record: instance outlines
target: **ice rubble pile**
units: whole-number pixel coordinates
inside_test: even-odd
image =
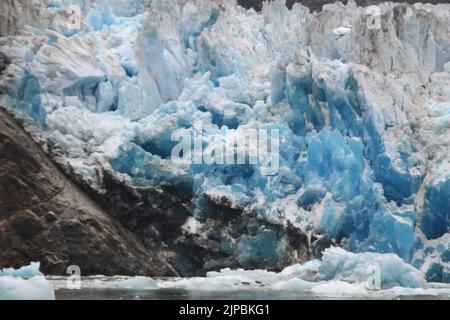
[[[280,272],[275,272],[264,270],[223,269],[218,272],[210,272],[204,277],[154,279],[140,276],[132,277],[89,277],[83,278],[83,288],[103,288],[137,290],[186,289],[192,296],[203,291],[211,292],[224,291],[254,292],[270,293],[274,291],[331,297],[390,297],[395,298],[401,295],[423,295],[448,296],[450,292],[448,287],[435,288],[427,284],[424,278],[424,274],[405,262],[394,254],[364,253],[357,254],[348,252],[341,248],[332,247],[325,250],[322,260],[312,260],[302,265],[298,264],[287,267]],[[371,274],[368,267],[380,267],[380,287],[374,287],[370,280]],[[57,288],[65,288],[65,281],[53,280],[52,284]]]
[[[369,28],[367,11],[352,3],[327,5],[321,13],[312,13],[300,4],[287,11],[283,1],[266,3],[261,13],[246,10],[229,1],[91,1],[47,0],[45,9],[49,18],[45,27],[30,22],[19,35],[0,38],[1,51],[12,59],[0,82],[6,105],[30,116],[38,128],[28,129],[46,140],[53,153],[60,155],[61,162],[95,188],[102,190],[102,170],[109,170],[128,183],[141,186],[171,184],[192,196],[192,215],[201,220],[209,216],[204,197],[225,196],[234,207],[257,213],[260,218],[279,224],[291,223],[304,230],[328,235],[351,251],[392,252],[426,272],[430,266],[439,265],[437,281],[449,280],[450,268],[448,263],[450,216],[450,167],[448,154],[450,138],[450,5],[401,5],[386,3],[381,5],[380,29]],[[175,142],[170,140],[173,133],[190,132],[195,137],[202,136],[206,147],[213,145],[213,138],[226,129],[237,132],[251,128],[279,129],[280,134],[280,166],[277,175],[263,175],[259,166],[249,164],[232,166],[175,164],[169,158]],[[57,19],[74,6],[81,9],[76,28]],[[252,252],[244,241],[235,247],[240,252]],[[281,245],[262,253],[273,257]],[[196,121],[203,124],[202,130],[194,130]]]
[[[288,289],[319,290],[324,281],[334,280],[342,283],[357,284],[359,288],[368,289],[368,283],[371,273],[367,270],[371,266],[378,266],[380,270],[380,286],[384,289],[391,288],[396,286],[412,288],[426,288],[426,282],[422,273],[403,261],[397,256],[393,254],[365,253],[354,254],[341,248],[331,248],[325,249],[322,261],[312,260],[302,265],[295,265],[287,267],[280,274],[263,270],[246,271],[225,269],[218,272],[209,272],[206,278],[193,278],[177,282],[179,286],[184,281],[186,286],[199,287],[203,284],[230,289],[234,286],[244,283],[255,285],[259,282],[263,285],[278,289]]]
[[[373,289],[389,290],[396,287],[419,289],[427,289],[427,285],[422,273],[393,254],[365,253],[356,254],[348,252],[341,248],[332,247],[325,250],[322,260],[312,260],[302,265],[298,264],[290,266],[278,273],[264,270],[223,269],[219,272],[209,272],[206,277],[200,277],[177,279],[172,279],[156,282],[149,278],[137,277],[118,282],[115,287],[125,287],[130,289],[183,288],[190,290],[220,290],[265,289],[307,292],[329,295],[352,294],[368,294]],[[370,287],[370,273],[367,269],[371,266],[376,266],[380,268],[380,288]]]
[[[18,269],[6,268],[0,271],[0,300],[37,300],[35,299],[44,300],[54,300],[54,290],[52,286],[39,271],[40,263],[32,263],[28,266],[25,266]]]

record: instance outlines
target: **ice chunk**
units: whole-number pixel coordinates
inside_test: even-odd
[[[435,239],[449,232],[450,228],[450,179],[447,172],[441,172],[437,175],[435,180],[428,186],[425,195],[425,200],[421,225],[422,230],[428,238]]]
[[[148,277],[139,276],[135,276],[135,277],[124,280],[117,283],[117,287],[119,288],[128,289],[138,290],[149,289],[153,289],[157,287],[157,285],[156,281]]]
[[[302,265],[298,264],[287,267],[281,271],[281,274],[284,275],[298,277],[301,279],[309,281],[313,281],[317,280],[317,277],[319,273],[319,268],[321,264],[321,260],[311,260]]]
[[[391,212],[381,213],[375,216],[372,221],[370,227],[369,236],[365,243],[361,246],[361,250],[373,251],[369,249],[375,247],[377,252],[387,253],[391,252],[395,253],[408,262],[411,260],[413,254],[414,248],[416,214],[416,212],[407,210],[405,211]]]
[[[368,293],[364,286],[358,283],[350,283],[343,281],[331,281],[326,283],[318,285],[311,288],[311,292],[315,294],[330,296],[340,297],[347,296],[353,296],[364,295]]]
[[[42,276],[35,276],[29,279],[25,279],[18,277],[4,276],[0,276],[0,300],[55,300],[54,291],[52,285]]]
[[[380,274],[380,283],[383,288],[398,286],[413,288],[426,288],[426,283],[423,273],[403,261],[397,256],[393,254],[365,253],[361,253],[357,254],[345,251],[341,248],[332,247],[325,250],[323,254],[322,263],[319,268],[320,274],[327,280],[333,279],[359,283],[367,281],[370,274],[368,269],[371,265],[379,268]]]
[[[40,266],[40,262],[31,262],[29,266],[24,266],[18,269],[10,268],[5,268],[1,270],[0,271],[0,276],[10,276],[15,277],[30,278],[38,275],[42,275],[39,270]]]
[[[101,5],[97,5],[89,11],[86,18],[89,23],[94,30],[101,30],[104,26],[108,26],[113,24],[116,22],[116,18],[111,9],[109,6]]]
[[[315,283],[296,278],[291,279],[287,280],[282,280],[278,282],[272,286],[272,289],[276,290],[299,291],[309,291],[310,289],[314,289],[316,285]]]
[[[114,111],[115,107],[115,94],[112,84],[108,81],[104,82],[99,83],[96,92],[95,91],[97,106],[96,111],[101,112]]]
[[[450,73],[450,62],[447,62],[444,66],[444,70],[448,73]]]
[[[351,32],[351,28],[342,26],[333,30],[333,33],[339,36],[343,36]]]
[[[231,276],[220,276],[208,278],[202,277],[197,277],[179,280],[178,281],[170,282],[165,283],[164,285],[170,287],[184,288],[194,290],[219,291],[226,290],[238,290],[246,287],[246,285],[253,282],[245,278],[245,275],[239,276]]]
[[[52,286],[39,271],[40,263],[38,262],[32,262],[30,265],[19,268],[20,269],[7,268],[0,271],[0,300],[51,300],[55,299],[54,290]]]

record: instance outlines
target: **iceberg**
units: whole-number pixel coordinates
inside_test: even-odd
[[[136,277],[124,280],[119,282],[117,285],[118,288],[129,289],[140,290],[147,289],[151,289],[156,287],[156,281],[148,277],[138,276],[136,276]]]
[[[319,268],[319,273],[327,280],[331,280],[335,279],[353,283],[367,282],[370,275],[369,266],[376,266],[379,270],[381,288],[388,288],[397,286],[409,288],[426,288],[426,282],[423,274],[412,266],[406,263],[400,258],[393,254],[365,253],[354,254],[346,251],[341,248],[329,248],[324,251],[323,255],[322,262]]]
[[[338,297],[341,296],[354,296],[363,295],[367,293],[367,292],[363,287],[345,282],[341,281],[331,281],[327,283],[313,287],[311,291],[315,294],[329,295]]]
[[[8,276],[15,277],[30,278],[35,276],[42,275],[39,270],[40,266],[40,262],[31,262],[29,266],[24,266],[18,269],[10,268],[5,268],[1,270],[0,271],[0,276]]]
[[[32,262],[29,266],[25,266],[18,269],[8,268],[0,270],[0,300],[54,300],[55,298],[53,286],[45,278],[39,271],[40,264],[36,262]]]

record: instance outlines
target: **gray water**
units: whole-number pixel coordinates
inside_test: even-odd
[[[123,286],[124,281],[132,278],[121,276],[108,277],[100,276],[83,277],[80,283],[81,289],[69,289],[66,277],[47,277],[55,290],[56,300],[334,300],[338,299],[353,300],[377,300],[381,299],[398,300],[450,300],[450,284],[428,284],[428,289],[411,289],[398,287],[382,290],[346,291],[349,293],[342,293],[342,291],[333,291],[333,287],[320,293],[301,288],[291,289],[278,289],[267,284],[255,286],[248,283],[234,283],[228,287],[216,282],[211,282],[214,278],[210,279],[206,278],[195,279],[181,278],[154,279],[152,287],[136,287],[136,282],[133,287]],[[322,282],[328,285],[332,282]]]
[[[360,300],[383,299],[406,300],[446,300],[450,297],[443,295],[401,295],[384,297],[381,295],[371,297],[363,296],[319,296],[302,292],[298,293],[290,291],[271,291],[251,290],[229,291],[198,291],[172,288],[168,289],[146,290],[90,288],[78,290],[62,289],[57,289],[55,292],[57,300],[331,300],[342,299],[349,300],[353,299]]]

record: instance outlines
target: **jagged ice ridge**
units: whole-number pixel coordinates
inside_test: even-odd
[[[173,185],[191,197],[192,220],[188,220],[186,228],[192,231],[211,214],[204,198],[226,198],[232,207],[257,214],[260,219],[283,225],[290,224],[307,232],[325,235],[351,252],[393,253],[425,272],[430,280],[450,282],[450,157],[450,5],[401,5],[386,3],[381,5],[381,29],[368,29],[366,10],[351,2],[345,6],[339,3],[325,6],[321,13],[312,13],[298,3],[289,11],[281,0],[265,4],[261,13],[246,10],[229,1],[157,1],[139,2],[46,0],[44,25],[29,25],[19,35],[0,38],[1,51],[12,60],[0,82],[6,105],[33,118],[33,124],[27,128],[38,139],[44,140],[63,166],[70,169],[92,187],[101,190],[103,169],[109,171],[126,183],[137,186]],[[203,132],[193,132],[212,147],[213,137],[225,129],[238,131],[254,128],[278,129],[280,133],[280,169],[277,175],[265,176],[257,165],[239,165],[235,166],[174,164],[169,157],[176,142],[170,140],[173,132],[191,132],[195,121],[203,122]],[[243,237],[239,243],[223,243],[223,250],[236,251],[243,260],[259,255],[266,259],[278,259],[284,254],[282,241],[273,233],[260,229],[255,237]],[[72,29],[56,17],[70,5],[81,8],[79,27]]]

